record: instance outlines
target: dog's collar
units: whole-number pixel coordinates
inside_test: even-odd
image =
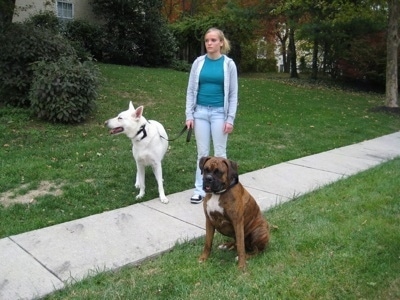
[[[140,133],[143,133],[143,136],[139,139],[142,140],[147,137],[147,133],[145,128],[146,124],[143,124],[140,128],[138,132],[136,134],[137,137]]]
[[[234,186],[239,183],[239,181],[237,177],[236,178],[235,177],[227,188],[217,192],[214,192],[214,194],[222,194],[229,190],[230,189]]]

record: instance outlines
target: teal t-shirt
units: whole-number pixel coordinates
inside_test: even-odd
[[[204,64],[200,72],[199,81],[199,87],[197,99],[197,103],[198,105],[218,107],[224,107],[224,72],[223,70],[224,56],[222,56],[218,59],[214,60],[211,59],[206,56]]]

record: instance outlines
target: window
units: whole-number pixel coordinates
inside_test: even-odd
[[[65,1],[57,1],[57,17],[61,19],[73,19],[73,4],[69,2]]]

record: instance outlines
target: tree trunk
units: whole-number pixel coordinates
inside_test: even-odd
[[[286,42],[287,38],[287,34],[285,33],[286,34],[282,37],[278,32],[277,36],[281,44],[280,54],[282,55],[283,72],[284,72],[288,73],[289,71],[287,59]]]
[[[311,79],[317,79],[318,69],[318,51],[319,45],[318,40],[316,37],[314,40],[313,53],[312,64]]]
[[[324,46],[323,60],[322,71],[322,72],[325,77],[325,75],[327,71],[328,61],[329,51],[329,47],[327,41],[326,43],[325,41]]]
[[[290,59],[290,78],[298,78],[297,65],[297,57],[295,41],[294,34],[294,30],[292,27],[289,31],[289,39]]]
[[[287,51],[286,45],[286,41],[285,39],[285,44],[283,46],[282,51],[283,67],[283,72],[285,73],[289,73],[289,67],[288,58],[290,50]]]
[[[386,77],[386,93],[385,106],[390,107],[398,107],[398,48],[399,42],[398,29],[399,7],[399,0],[388,0],[389,16],[388,22],[387,39],[387,54]]]
[[[0,0],[0,29],[7,26],[7,25],[11,24],[13,16],[15,5],[15,0]]]
[[[284,72],[286,73],[290,73],[290,63],[291,51],[290,46],[289,44],[286,50],[285,48],[285,54],[283,62],[284,64]],[[289,42],[290,44],[290,39]]]

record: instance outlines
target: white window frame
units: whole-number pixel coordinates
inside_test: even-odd
[[[56,6],[56,14],[59,19],[66,20],[70,20],[74,19],[74,5],[71,1],[65,0],[57,0],[55,4]],[[61,10],[60,12],[59,6],[61,5]]]

